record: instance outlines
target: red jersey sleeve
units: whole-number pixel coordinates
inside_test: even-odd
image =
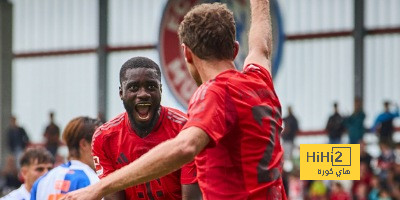
[[[233,116],[236,116],[229,113],[229,109],[232,106],[229,106],[229,102],[226,102],[227,95],[226,91],[222,88],[216,87],[212,81],[206,83],[199,88],[193,96],[190,103],[188,113],[188,121],[183,129],[193,126],[200,128],[208,134],[212,141],[210,144],[212,146],[217,143],[229,131]]]
[[[185,165],[181,168],[181,184],[192,184],[197,182],[197,171],[196,166],[194,162],[194,161],[191,162]]]
[[[243,73],[245,73],[251,76],[255,76],[260,77],[263,81],[269,85],[272,84],[272,78],[269,72],[263,67],[257,64],[254,64],[253,63],[246,65],[243,69]]]
[[[194,161],[193,161],[181,167],[181,177],[180,175],[181,180],[181,184],[192,184],[197,182],[197,169],[195,164]],[[170,130],[174,130],[175,134],[178,134],[179,132],[187,121],[187,115],[184,113],[176,109],[170,108],[168,108],[168,119],[169,119],[175,122],[180,122],[182,121],[184,123],[174,123],[173,122],[174,126],[170,127]]]
[[[116,170],[115,169],[112,164],[112,161],[103,150],[104,137],[103,139],[102,129],[97,129],[97,130],[93,136],[92,143],[92,152],[95,168],[97,174],[100,179],[105,177],[109,174]]]

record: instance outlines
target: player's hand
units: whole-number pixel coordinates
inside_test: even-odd
[[[97,200],[102,199],[98,197],[96,192],[91,189],[90,187],[85,187],[87,188],[80,189],[69,193],[64,196],[61,200]]]

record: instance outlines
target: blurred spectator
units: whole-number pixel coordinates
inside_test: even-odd
[[[299,171],[300,170],[293,170],[293,172],[289,174],[288,181],[289,182],[288,186],[288,190],[285,191],[288,193],[288,199],[295,199],[295,200],[299,199],[303,199],[303,198],[305,195],[304,188],[305,190],[305,185],[306,185],[304,180],[300,180]]]
[[[396,181],[399,185],[400,183],[400,163],[395,163],[393,168],[394,174],[394,178],[393,176],[395,183]]]
[[[8,143],[10,152],[12,152],[12,154],[16,156],[16,160],[18,160],[20,156],[26,147],[29,143],[29,138],[26,132],[22,127],[18,126],[16,117],[15,116],[11,116],[10,120],[10,124],[7,130]]]
[[[352,199],[357,200],[367,200],[368,198],[368,185],[364,183],[361,183],[356,189],[354,193],[354,198]]]
[[[384,188],[388,187],[387,182],[388,175],[388,171],[392,169],[395,159],[395,158],[394,154],[388,143],[383,142],[380,142],[381,154],[378,158],[378,168],[381,170],[379,176],[380,180],[382,184],[380,185],[384,187]]]
[[[46,138],[45,145],[46,149],[49,150],[54,157],[56,156],[58,148],[61,142],[60,141],[60,128],[55,124],[54,119],[54,112],[50,112],[49,115],[50,123],[46,126],[44,134],[45,140]]]
[[[19,188],[13,191],[6,196],[0,199],[1,200],[17,200],[26,199],[24,200],[30,199],[30,191],[35,181],[53,167],[54,159],[50,153],[46,149],[42,148],[29,148],[22,154],[20,162],[21,168],[20,172],[24,182]]]
[[[324,183],[320,180],[316,180],[311,183],[309,190],[309,194],[310,200],[320,200],[327,199],[327,189]]]
[[[395,162],[398,164],[400,164],[400,143],[396,143],[394,151],[395,157]]]
[[[371,165],[372,157],[366,150],[366,144],[365,142],[361,140],[360,143],[360,164],[363,163],[365,163],[370,171],[372,170]]]
[[[384,105],[384,110],[376,119],[374,124],[372,128],[371,128],[374,133],[376,130],[379,136],[380,142],[392,143],[392,137],[394,129],[393,120],[397,117],[399,117],[399,108],[397,104],[394,112],[390,112],[390,102],[385,100]]]
[[[345,130],[345,129],[342,116],[339,113],[338,108],[338,104],[335,102],[333,105],[334,109],[334,113],[329,117],[326,127],[326,131],[328,132],[329,139],[329,143],[332,144],[340,144],[342,135]]]
[[[363,162],[361,162],[360,165],[360,180],[355,180],[353,183],[352,190],[351,190],[355,198],[353,199],[360,199],[367,198],[368,190],[369,190],[368,186],[371,184],[371,180],[373,176],[372,172],[371,172],[369,167],[368,167],[367,163]],[[363,194],[364,192],[365,196],[361,195],[362,192]]]
[[[334,182],[332,185],[332,189],[330,197],[330,200],[349,200],[351,199],[349,194],[344,190],[342,184],[338,182]]]
[[[2,182],[0,194],[6,194],[15,189],[19,187],[21,184],[20,180],[18,178],[18,171],[15,159],[16,158],[12,155],[8,155],[5,161],[5,165],[3,169],[1,170],[0,174],[1,174],[0,178],[2,179],[1,182]]]
[[[293,144],[295,136],[297,133],[299,129],[297,118],[294,115],[292,111],[292,107],[290,106],[288,106],[288,115],[284,118],[283,119],[284,124],[284,128],[282,132],[283,145],[285,153],[285,160],[289,160],[292,159],[293,148]]]
[[[373,176],[371,179],[371,185],[370,183],[371,188],[369,193],[368,195],[368,199],[371,200],[378,200],[380,188],[379,185],[380,185],[379,180],[380,179],[376,176]]]
[[[362,101],[360,98],[356,98],[354,104],[354,112],[349,116],[344,119],[344,123],[349,135],[349,143],[352,144],[358,144],[363,138],[364,132],[365,134],[364,121],[366,116],[363,110],[362,105]]]
[[[395,180],[395,173],[394,171],[395,165],[394,163],[392,167],[389,171],[388,169],[387,175],[386,182],[387,187],[385,188],[389,193],[390,196],[395,199],[399,199],[398,198],[394,198],[395,196],[399,196],[399,185]]]
[[[392,196],[396,199],[400,199],[400,163],[395,163],[393,169],[393,183]]]
[[[392,200],[392,199],[388,190],[384,189],[382,189],[379,193],[379,195],[378,200]]]
[[[108,122],[107,121],[105,118],[104,113],[100,112],[98,112],[97,119],[102,123]]]

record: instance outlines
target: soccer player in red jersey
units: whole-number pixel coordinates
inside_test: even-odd
[[[150,59],[143,57],[134,57],[123,64],[120,71],[120,85],[119,94],[126,111],[98,128],[93,136],[92,149],[96,171],[100,179],[127,165],[141,156],[155,146],[164,141],[175,137],[186,123],[187,119],[185,114],[177,110],[160,105],[161,97],[161,73],[158,65]],[[183,195],[190,199],[194,198],[193,183],[196,184],[196,169],[193,162],[185,166],[181,169],[164,176],[137,186],[128,188],[123,191],[109,195],[110,199],[130,199],[169,200],[178,199],[182,199],[182,189],[183,187]],[[201,194],[197,188],[199,198]],[[181,183],[186,185],[181,188]]]
[[[249,53],[245,61],[243,71],[236,71],[233,61],[238,52],[239,45],[235,40],[235,23],[232,13],[222,4],[203,4],[192,9],[185,17],[179,28],[179,35],[188,69],[195,80],[200,86],[190,100],[188,114],[188,121],[177,137],[159,145],[140,158],[126,167],[112,174],[90,189],[73,193],[65,199],[97,199],[104,195],[128,186],[142,183],[169,173],[195,158],[197,169],[197,177],[204,199],[210,200],[279,199],[286,199],[282,178],[283,149],[280,143],[280,134],[282,129],[281,108],[279,100],[274,90],[271,74],[272,33],[268,0],[251,0],[251,25],[249,35]]]

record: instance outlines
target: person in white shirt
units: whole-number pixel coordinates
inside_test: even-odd
[[[92,137],[97,127],[102,123],[98,120],[86,117],[77,117],[69,122],[65,128],[62,137],[68,148],[69,152],[69,161],[55,168],[48,173],[37,180],[34,185],[31,191],[31,200],[59,199],[67,193],[87,186],[98,182],[99,180],[94,170],[94,165],[93,158],[91,154],[91,145]]]
[[[54,159],[50,152],[45,149],[46,148],[37,147],[35,148],[28,148],[22,155],[20,160],[20,164],[21,168],[20,173],[24,181],[24,183],[17,189],[13,191],[4,197],[0,198],[0,200],[29,200],[31,195],[30,196],[30,191],[35,181],[41,176],[46,173],[53,168],[54,163]]]

